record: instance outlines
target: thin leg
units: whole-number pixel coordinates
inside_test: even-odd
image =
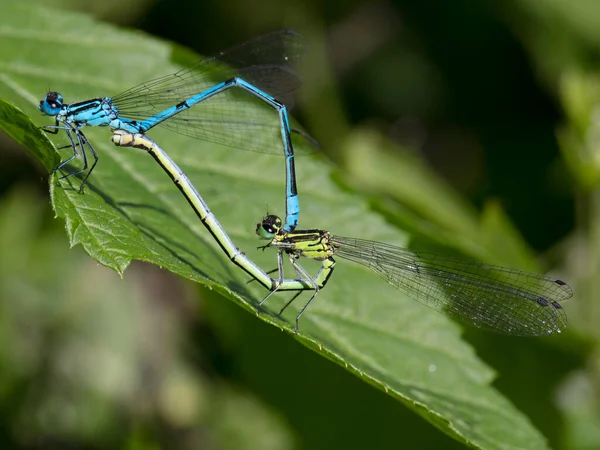
[[[277,254],[278,268],[279,276],[277,280],[275,280],[275,287],[257,306],[257,314],[260,314],[260,309],[267,299],[271,296],[278,291],[284,278],[283,279],[284,274],[283,263],[282,251],[283,250],[279,249]]]
[[[295,329],[295,333],[298,334],[299,330],[299,320],[302,315],[309,305],[319,292],[320,288],[317,283],[296,260],[291,254],[290,257],[290,262],[294,267],[299,277],[308,281],[312,284],[314,291],[313,295],[311,297],[301,310],[296,319]],[[296,295],[288,302],[280,312],[280,315],[283,311],[298,296]]]
[[[320,288],[318,285],[306,270],[298,263],[292,254],[289,258],[291,263],[294,268],[299,279],[309,282],[312,286],[314,290],[318,292]],[[281,310],[279,313],[280,316],[286,308],[298,297],[299,293],[295,294],[291,300],[287,302],[285,306]]]
[[[292,266],[293,266],[297,277],[299,278],[297,279],[302,279],[306,278],[306,271],[302,272],[298,269],[299,265],[293,263],[295,262],[291,256],[290,259],[291,263],[292,261]],[[308,280],[310,280],[313,278],[309,276],[308,275]]]
[[[65,129],[65,125],[60,125],[60,122],[57,120],[55,120],[55,124],[54,126],[50,126],[50,125],[40,127],[43,131],[52,134],[57,134],[60,128],[61,129]],[[50,130],[55,130],[53,131]]]
[[[71,161],[78,156],[77,147],[72,135],[71,129],[64,127],[63,128],[67,135],[67,136],[71,143],[71,146],[73,150],[73,155],[53,169],[51,173],[52,174],[60,170],[67,164]],[[69,176],[72,174],[68,174],[68,175],[61,177],[61,179],[65,177]]]
[[[319,290],[315,290],[315,291],[311,297],[301,310],[299,314],[298,314],[296,318],[295,333],[298,334],[299,330],[299,322],[300,318],[309,305],[317,295],[319,292]]]
[[[71,144],[70,146],[73,150],[73,155],[69,158],[58,165],[51,173],[57,172],[74,159],[79,156],[78,147],[80,148],[83,161],[83,168],[69,173],[60,177],[59,180],[78,175],[88,169],[88,160],[87,158],[86,145],[92,154],[94,161],[86,175],[79,189],[82,193],[88,178],[98,162],[98,156],[95,150],[83,133],[77,128],[70,125],[61,126],[61,127],[53,126],[48,127],[57,130],[61,128],[64,129]],[[76,139],[72,136],[75,134]],[[67,146],[61,148],[66,148]]]
[[[82,192],[86,184],[89,177],[97,164],[99,159],[97,154],[95,150],[91,144],[83,134],[77,129],[77,134],[82,150],[86,144],[92,154],[94,161],[91,166],[89,170],[85,176],[82,183],[80,187],[80,192]],[[87,160],[85,156],[85,151],[81,151],[84,156],[84,166],[87,167]]]
[[[69,173],[59,178],[62,179],[78,175],[80,173],[86,171],[88,167],[87,156],[85,149],[85,144],[87,140],[82,139],[83,134],[75,130],[75,134],[81,151],[83,162],[84,163],[83,168]],[[71,132],[72,134],[73,130],[66,130],[67,134],[72,143],[72,146],[74,150],[74,155],[58,166],[55,170],[58,170],[78,155],[77,150],[76,152],[77,145],[72,137]],[[81,192],[81,186],[80,189]]]

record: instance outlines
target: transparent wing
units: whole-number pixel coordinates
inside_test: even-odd
[[[367,266],[388,282],[411,298],[467,325],[505,334],[523,336],[549,335],[559,333],[567,327],[567,317],[559,302],[570,298],[574,292],[564,281],[542,275],[458,258],[443,257],[435,254],[416,252],[377,242],[334,236],[331,242],[335,249],[335,255]]]
[[[205,58],[195,64],[176,73],[141,84],[113,97],[113,102],[122,117],[142,121],[209,89],[219,83],[236,77],[240,77],[290,107],[292,100],[292,92],[302,84],[295,67],[305,56],[308,50],[308,42],[302,35],[290,30],[282,30],[257,37],[230,49]],[[282,153],[280,120],[276,111],[240,88],[233,88],[211,97],[163,122],[162,125],[180,134],[237,148],[268,153]],[[317,149],[310,139],[301,139],[298,152],[311,152]],[[306,136],[302,131],[299,135]]]
[[[207,99],[196,105],[170,118],[160,125],[180,134],[207,141],[235,148],[257,152],[282,155],[283,149],[281,123],[278,113],[272,108],[250,94],[238,88],[234,88]],[[314,138],[302,131],[298,124],[292,121],[292,137],[294,148],[294,153],[299,155],[317,152],[319,148]],[[130,116],[123,114],[123,117],[132,118]]]

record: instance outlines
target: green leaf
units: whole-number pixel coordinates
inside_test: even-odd
[[[489,385],[494,373],[475,356],[471,347],[460,339],[460,328],[450,320],[405,297],[364,268],[340,261],[330,282],[303,316],[298,340],[402,402],[453,438],[478,448],[546,448],[545,440],[533,427],[527,418]],[[84,129],[101,158],[83,195],[78,192],[78,179],[50,180],[51,200],[58,216],[64,218],[71,245],[79,244],[97,261],[121,273],[132,260],[148,261],[184,277],[212,287],[251,312],[266,293],[227,259],[168,177],[146,153],[112,146],[108,129]],[[38,126],[51,123],[50,118],[40,116],[35,107],[49,86],[63,93],[67,103],[117,93],[138,83],[178,70],[169,60],[172,46],[137,33],[123,31],[72,13],[27,7],[23,2],[0,5],[0,13],[6,20],[2,32],[0,94],[33,118]],[[256,251],[255,224],[266,211],[282,213],[284,202],[284,163],[281,157],[239,151],[189,139],[158,128],[149,134],[182,167],[238,247],[265,269],[275,268],[275,253]],[[318,156],[297,158],[302,227],[324,227],[339,234],[403,245],[408,238],[371,211],[367,200],[334,184],[328,166]],[[11,131],[11,135],[28,149],[42,161],[54,161],[55,155],[37,129],[25,124],[22,135]],[[259,318],[293,333],[293,320],[307,298],[307,293],[290,306],[282,319],[269,312]],[[2,102],[1,127],[7,131],[24,120],[17,110]],[[267,302],[267,311],[277,311],[290,297],[280,293]],[[61,133],[53,141],[59,146],[68,143]],[[307,261],[307,269],[316,270],[319,264]]]
[[[1,99],[0,100],[0,119],[4,132],[9,136],[29,150],[34,157],[50,172],[60,161],[60,156],[48,140],[44,139],[43,132],[40,128],[32,123],[29,117],[24,114],[19,110],[15,110],[14,106]]]

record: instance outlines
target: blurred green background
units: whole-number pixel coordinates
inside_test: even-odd
[[[600,4],[592,0],[434,1],[355,1],[339,2],[260,0],[249,1],[133,0],[84,2],[64,0],[51,3],[176,42],[206,55],[268,30],[291,27],[311,38],[312,55],[294,114],[318,140],[338,171],[341,182],[369,196],[376,211],[411,234],[411,247],[455,252],[531,269],[530,250],[539,255],[536,270],[550,270],[573,285],[576,297],[566,305],[571,327],[561,339],[511,339],[467,329],[465,335],[483,360],[500,374],[494,385],[533,421],[555,449],[600,449],[600,308],[596,307],[600,283],[596,274],[600,261],[599,134],[600,71]],[[4,448],[404,448],[433,449],[462,447],[404,406],[207,289],[189,283],[148,264],[134,263],[123,278],[98,264],[77,247],[70,250],[62,222],[52,218],[45,172],[5,135],[0,142],[0,445]],[[450,213],[440,217],[426,193],[432,182],[463,206],[475,228],[467,227]],[[357,144],[362,139],[378,143],[382,152],[364,159]],[[423,173],[401,172],[414,159],[423,165]]]

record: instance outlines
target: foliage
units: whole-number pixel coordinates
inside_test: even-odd
[[[336,425],[301,427],[291,408],[316,417],[328,407],[317,403],[300,408],[283,401],[294,389],[317,388],[298,379],[269,392],[257,379],[275,382],[277,366],[285,361],[292,373],[298,371],[298,361],[277,351],[285,348],[319,367],[318,358],[291,345],[282,333],[274,334],[266,349],[260,333],[272,333],[248,315],[240,315],[217,300],[219,296],[203,290],[207,323],[184,323],[181,316],[166,324],[218,335],[215,350],[206,335],[181,337],[200,347],[204,364],[191,364],[180,350],[159,374],[160,393],[143,390],[144,344],[154,336],[135,334],[136,328],[158,325],[145,316],[146,301],[138,298],[134,313],[130,297],[153,298],[143,287],[156,273],[146,268],[135,294],[117,292],[123,288],[102,270],[92,277],[113,310],[104,316],[95,312],[104,302],[94,293],[86,293],[85,258],[79,253],[61,251],[55,225],[51,235],[23,231],[40,220],[31,217],[33,210],[16,206],[33,202],[14,193],[5,200],[3,223],[4,287],[3,342],[22,342],[10,319],[25,317],[9,300],[13,298],[37,311],[40,336],[57,333],[56,351],[34,343],[50,341],[43,337],[32,343],[29,360],[16,356],[25,352],[13,346],[5,346],[4,367],[15,367],[34,380],[42,375],[41,353],[51,354],[51,381],[65,359],[80,370],[110,375],[106,360],[88,360],[96,347],[72,347],[91,328],[100,346],[112,344],[113,350],[101,350],[115,367],[109,388],[76,372],[72,384],[92,398],[81,403],[68,400],[61,388],[45,390],[18,411],[3,412],[14,424],[48,440],[92,442],[100,446],[113,442],[135,447],[162,441],[155,415],[164,416],[171,432],[181,426],[190,431],[189,440],[180,437],[176,444],[239,448],[241,442],[253,448],[293,446],[290,428],[298,428],[303,442],[319,441],[327,448],[325,437]],[[544,416],[518,397],[507,397],[491,386],[493,371],[480,360],[452,322],[404,297],[363,268],[340,262],[332,280],[303,317],[300,335],[291,337],[404,404],[457,441],[479,448],[546,448],[546,439],[512,403],[517,403],[545,433]],[[405,245],[412,241],[496,263],[539,270],[527,247],[496,201],[486,202],[482,217],[405,147],[391,141],[374,127],[363,126],[341,132],[336,144],[326,132],[317,137],[333,147],[334,170],[322,155],[297,158],[302,227],[324,227],[337,233]],[[80,245],[91,257],[129,279],[131,261],[146,261],[214,290],[252,313],[265,292],[228,261],[168,178],[148,155],[136,150],[112,147],[107,129],[85,129],[101,158],[83,196],[76,178],[49,177],[50,197],[57,216],[64,220],[70,246]],[[48,85],[73,101],[118,93],[137,83],[177,70],[176,62],[194,61],[190,56],[170,44],[95,21],[88,16],[15,2],[1,5],[3,39],[0,82],[0,127],[34,156],[48,172],[62,158],[37,126],[50,123],[35,110]],[[239,151],[189,139],[161,130],[150,133],[185,171],[237,245],[264,269],[275,265],[274,253],[258,251],[253,226],[267,210],[277,213],[283,197],[282,158]],[[574,69],[565,75],[561,93],[575,124],[562,129],[560,137],[568,167],[588,190],[595,187],[593,168],[577,159],[572,148],[577,147],[584,162],[590,158],[582,144],[590,132],[595,97],[580,93],[587,87],[594,93],[594,83]],[[557,356],[567,359],[551,375],[541,396],[549,403],[549,392],[575,362],[567,357],[569,345],[552,340],[522,345],[518,340],[473,333],[480,348],[500,348],[499,354],[526,358],[539,357],[535,371],[547,376]],[[272,414],[267,407],[225,382],[206,379],[206,363],[228,378],[212,352],[237,357],[232,364],[254,368],[254,375],[234,367],[238,382],[249,382],[293,422],[291,427]],[[275,314],[287,299],[281,294],[258,318],[291,333],[293,320],[303,301],[301,296],[280,319]],[[186,292],[167,279],[158,285],[168,303],[185,304]],[[10,371],[1,393],[6,398],[19,398],[19,372]],[[320,389],[335,389],[336,371],[325,365]],[[170,340],[147,363],[156,369],[168,352]],[[118,424],[115,403],[126,403],[128,422]],[[369,443],[385,422],[375,420],[363,438]],[[389,447],[400,426],[394,423],[379,445]],[[45,273],[42,286],[31,292],[13,286],[36,285],[40,273]],[[60,412],[69,409],[93,422],[81,423]],[[88,320],[78,309],[78,300],[93,306]],[[63,421],[58,425],[42,421],[36,410]],[[33,437],[16,434],[13,443],[27,446]],[[31,259],[10,265],[27,247]],[[350,388],[328,402],[343,405],[342,394],[353,395]],[[148,406],[134,402],[139,392],[148,397]],[[394,418],[398,407],[387,403],[385,410]],[[206,413],[217,405],[224,405],[216,417]],[[253,357],[243,348],[256,340]],[[51,139],[58,146],[66,144],[64,135]],[[506,369],[522,375],[527,365]],[[107,435],[106,441],[96,441],[98,430]],[[243,420],[229,412],[246,410]],[[586,420],[594,424],[593,404]],[[253,416],[252,427],[238,425]],[[51,252],[36,248],[52,242]],[[210,429],[211,438],[202,437],[201,429]],[[64,326],[64,314],[76,332]],[[149,315],[166,309],[150,307]],[[193,308],[193,315],[201,315],[202,308]],[[321,75],[319,63],[311,73]],[[366,399],[377,394],[366,390]],[[359,445],[360,437],[347,442]],[[142,427],[133,426],[141,417]]]

